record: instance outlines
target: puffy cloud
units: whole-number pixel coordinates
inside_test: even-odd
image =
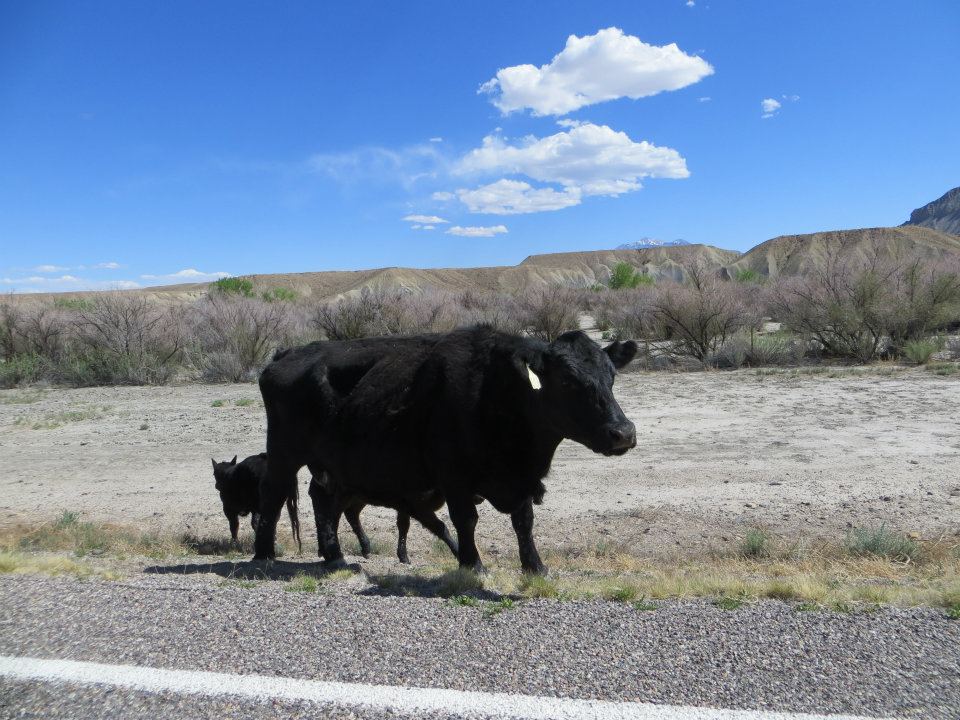
[[[404,216],[403,220],[414,223],[432,225],[449,223],[449,221],[437,216],[433,216],[414,214]]]
[[[507,179],[503,179],[471,190],[464,189],[458,190],[458,197],[468,208],[473,213],[505,215],[532,213],[557,210],[579,204],[581,200],[581,191],[577,188],[571,188],[558,191],[551,187],[535,188],[526,182]]]
[[[497,225],[495,226],[468,226],[464,227],[458,226],[454,226],[447,230],[447,234],[463,237],[492,237],[498,234],[508,233],[508,229],[503,225]]]
[[[499,69],[494,78],[481,85],[479,92],[491,94],[493,104],[505,114],[528,108],[536,115],[562,115],[588,105],[624,97],[636,99],[686,87],[713,73],[713,68],[700,57],[687,55],[673,43],[663,46],[649,45],[613,26],[588,37],[569,36],[564,49],[548,64],[538,67],[526,64]]]
[[[762,113],[761,117],[765,119],[775,116],[782,106],[780,102],[773,98],[766,98],[761,101],[761,107]]]
[[[517,214],[559,209],[579,204],[582,197],[594,195],[614,196],[639,189],[641,177],[685,178],[689,176],[685,161],[675,149],[656,146],[645,141],[635,142],[624,133],[590,123],[581,123],[565,131],[543,138],[527,137],[520,144],[511,145],[498,136],[486,136],[482,146],[464,156],[455,170],[461,174],[520,174],[541,182],[560,184],[561,190],[550,187],[536,188],[525,182],[505,178],[473,190],[459,189],[456,196],[473,212],[497,214]]]
[[[431,196],[433,200],[442,202],[451,200],[455,198],[455,194],[451,192],[445,191],[434,192]]]
[[[216,272],[203,272],[192,268],[188,268],[174,273],[163,275],[145,274],[140,276],[143,280],[173,282],[203,282],[215,280],[230,276],[230,273],[220,271]]]
[[[68,267],[60,266],[49,264],[44,264],[32,268],[34,272],[43,273],[49,273],[64,272],[70,269]]]

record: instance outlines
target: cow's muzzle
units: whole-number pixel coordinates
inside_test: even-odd
[[[636,433],[635,426],[630,421],[610,425],[606,429],[608,444],[608,450],[603,454],[614,455],[622,455],[630,449],[636,446]]]

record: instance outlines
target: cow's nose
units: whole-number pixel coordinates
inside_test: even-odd
[[[629,448],[633,448],[636,444],[636,436],[635,427],[631,422],[627,422],[611,426],[608,429],[609,435],[613,443],[614,449]]]

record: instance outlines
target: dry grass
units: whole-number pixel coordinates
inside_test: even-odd
[[[798,609],[828,609],[846,611],[886,605],[954,608],[960,605],[960,548],[955,541],[911,540],[908,554],[898,544],[891,553],[889,542],[902,537],[882,527],[882,543],[865,543],[878,551],[865,551],[864,542],[806,545],[764,533],[761,552],[743,551],[759,542],[756,537],[745,537],[743,546],[726,554],[711,552],[665,560],[645,558],[607,541],[589,549],[575,548],[547,551],[544,558],[552,573],[547,578],[519,574],[517,557],[504,557],[483,576],[457,568],[445,545],[430,549],[419,566],[370,579],[386,590],[403,594],[446,597],[473,596],[490,598],[603,599],[646,607],[653,601],[677,598],[702,598],[726,604],[769,598],[797,604]],[[156,559],[204,554],[229,557],[249,553],[249,537],[240,549],[219,538],[208,539],[146,533],[127,528],[83,521],[76,512],[64,512],[56,521],[32,527],[20,526],[0,531],[0,572],[10,572],[106,576],[110,572],[79,561],[96,557],[98,566],[109,568],[111,559],[137,557]],[[354,576],[349,570],[315,577],[294,578],[288,589],[313,592],[325,583]],[[853,537],[877,540],[879,531],[866,531]]]

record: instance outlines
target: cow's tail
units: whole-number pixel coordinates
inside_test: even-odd
[[[286,507],[290,519],[293,535],[297,543],[299,552],[302,553],[302,547],[299,518],[298,513],[298,498],[299,492],[296,478],[288,493],[286,501]]]

